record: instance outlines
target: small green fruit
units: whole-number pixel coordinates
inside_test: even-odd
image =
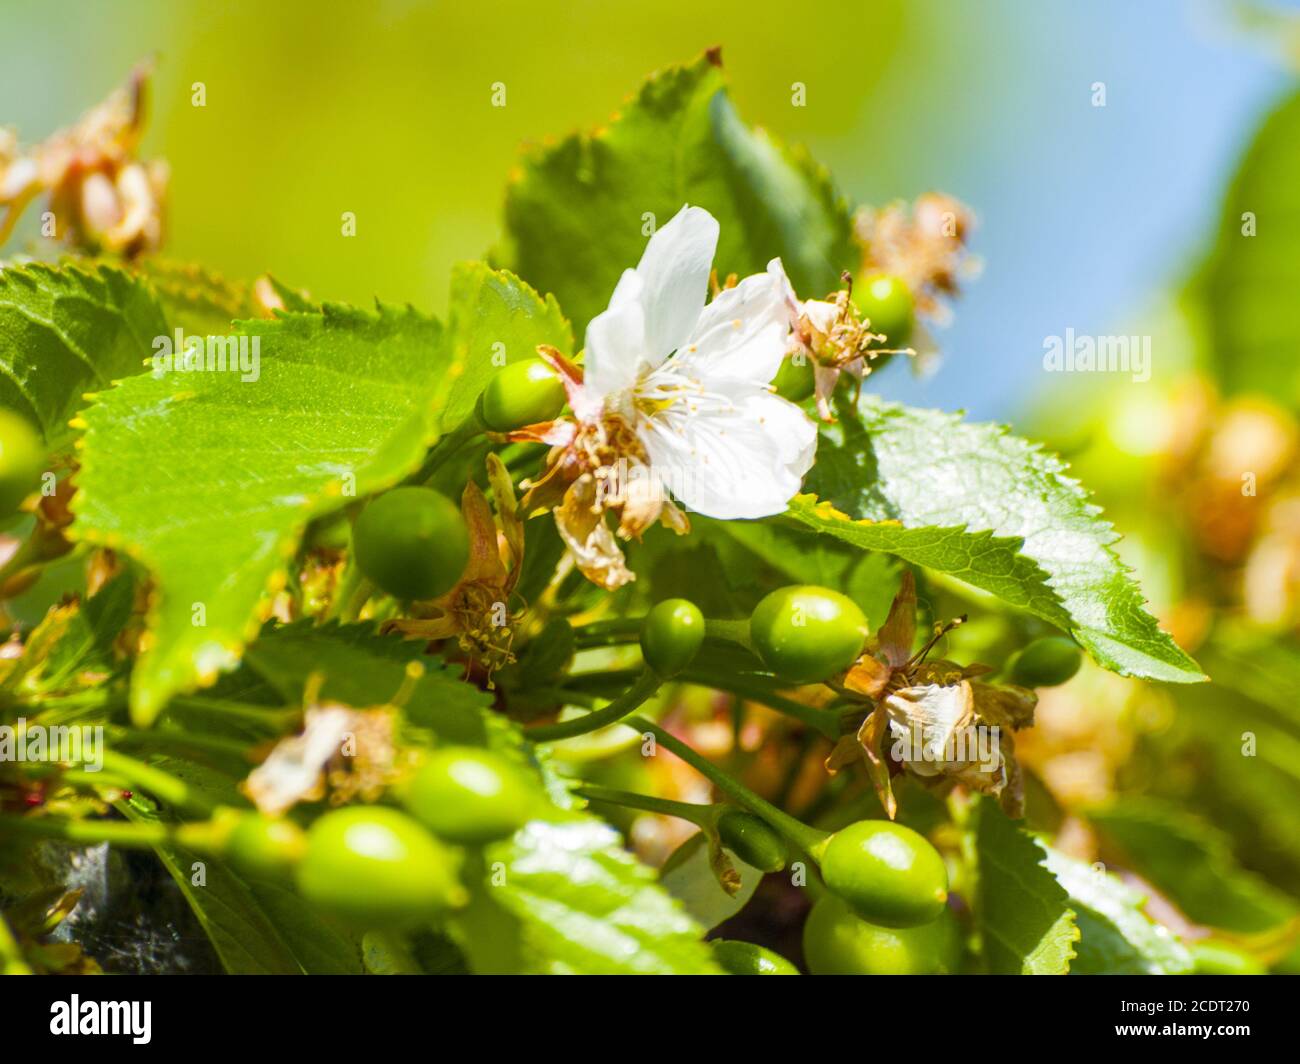
[[[1017,655],[1012,664],[1011,677],[1014,683],[1026,687],[1056,686],[1065,683],[1075,675],[1081,666],[1082,656],[1080,648],[1071,640],[1061,637],[1048,637],[1033,641]]]
[[[761,600],[751,616],[750,637],[755,649],[766,666],[781,678],[797,683],[820,682],[848,669],[858,657],[869,632],[867,620],[859,607],[844,594],[816,586],[797,585],[773,591]]]
[[[510,835],[529,820],[535,794],[516,766],[493,752],[467,747],[451,747],[435,751],[417,773],[404,797],[404,805],[422,823],[440,837],[458,843],[479,844]]]
[[[877,273],[868,275],[860,279],[853,288],[853,299],[861,314],[868,319],[871,332],[885,335],[886,340],[878,346],[896,350],[906,345],[911,336],[915,323],[913,298],[907,284],[897,276]]]
[[[676,598],[665,600],[655,605],[646,615],[642,623],[640,642],[644,660],[661,677],[670,678],[689,666],[697,654],[705,636],[705,621],[700,609],[687,599]]]
[[[919,975],[954,974],[959,970],[962,950],[960,927],[952,913],[945,909],[930,923],[907,928],[883,927],[860,919],[841,899],[827,894],[815,904],[804,925],[803,936],[804,959],[809,971],[816,975]]]
[[[799,971],[790,961],[769,949],[750,943],[737,940],[718,939],[709,943],[717,963],[730,975],[800,975]]]
[[[306,851],[296,869],[296,884],[305,901],[353,926],[363,928],[406,927],[432,919],[448,908],[463,903],[467,894],[456,879],[457,861],[455,854],[429,835],[418,823],[399,811],[380,806],[355,806],[327,812],[308,830]]]
[[[812,360],[805,355],[798,364],[791,356],[783,360],[773,382],[777,394],[791,402],[800,403],[810,397],[815,392],[815,378]]]
[[[306,852],[306,835],[293,821],[254,813],[241,814],[226,840],[225,855],[235,870],[250,878],[277,880],[288,878]]]
[[[553,370],[540,359],[530,358],[506,365],[489,382],[483,394],[482,411],[483,421],[489,428],[499,432],[510,432],[529,425],[552,420],[560,413],[567,399],[564,386]]]
[[[451,590],[465,569],[469,558],[469,534],[458,507],[439,492],[423,487],[410,486],[393,489],[371,501],[357,518],[353,531],[353,545],[357,563],[366,577],[387,593],[402,600],[428,600]]]
[[[14,512],[25,498],[36,490],[46,466],[46,453],[40,437],[26,419],[8,410],[0,410],[0,518]]]
[[[829,890],[844,899],[859,916],[873,923],[894,928],[915,926],[934,921],[945,908],[948,888],[947,870],[940,855],[924,837],[910,828],[885,820],[867,820],[851,824],[830,837],[821,858],[822,875]]]
[[[781,837],[764,821],[755,815],[739,810],[728,809],[719,816],[717,827],[723,845],[743,861],[766,874],[784,869],[786,861],[786,847]]]

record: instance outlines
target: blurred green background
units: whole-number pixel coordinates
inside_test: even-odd
[[[982,221],[974,245],[987,267],[941,340],[949,357],[940,375],[919,382],[897,367],[879,382],[883,391],[911,401],[1005,417],[1042,384],[1042,338],[1071,328],[1091,335],[1113,331],[1180,276],[1207,239],[1225,175],[1262,111],[1277,97],[1287,77],[1259,43],[1236,32],[1227,5],[1145,0],[956,3],[949,0],[778,3],[771,0],[651,3],[384,0],[359,5],[295,0],[180,3],[157,0],[1,0],[0,118],[30,142],[69,122],[123,79],[133,62],[156,54],[155,104],[145,152],[167,157],[173,169],[168,254],[247,279],[268,270],[320,297],[366,303],[376,295],[440,311],[452,262],[481,256],[498,233],[504,181],[522,143],[601,123],[649,72],[720,44],[741,115],[812,149],[852,201],[874,203],[939,187],[969,201]],[[356,238],[339,235],[344,210],[357,214]],[[1095,81],[1107,83],[1107,107],[1091,106]],[[506,85],[507,107],[491,107],[493,83]],[[791,106],[794,82],[806,84],[807,107]],[[190,105],[195,82],[206,86],[206,107]],[[35,232],[31,217],[10,246],[18,247]]]

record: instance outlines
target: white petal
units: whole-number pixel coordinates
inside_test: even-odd
[[[667,409],[636,424],[656,474],[685,506],[701,514],[721,519],[756,518],[783,512],[812,464],[817,440],[816,426],[798,407],[756,385],[741,381],[720,382],[727,390],[679,399]]]
[[[608,308],[588,324],[585,342],[584,389],[593,403],[631,387],[644,363],[645,337],[645,317],[640,297],[643,284],[641,279],[633,270],[627,270],[619,282]]]
[[[645,357],[653,368],[688,340],[704,306],[710,273],[719,235],[719,224],[705,209],[686,206],[651,237],[636,270],[642,282],[641,301],[645,314]]]
[[[697,373],[705,378],[722,377],[746,380],[765,385],[773,379],[785,353],[791,320],[785,296],[784,276],[768,272],[747,277],[736,286],[720,293],[704,310],[686,346],[679,350],[676,361],[682,362],[683,371]]]
[[[797,321],[799,314],[799,301],[791,283],[784,269],[782,260],[778,257],[770,260],[767,266],[767,272],[779,287],[785,302],[791,324]]]
[[[802,312],[807,318],[813,329],[820,333],[825,334],[830,332],[839,316],[839,308],[833,303],[821,300],[808,300],[802,306]]]

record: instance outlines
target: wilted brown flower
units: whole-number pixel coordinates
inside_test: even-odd
[[[909,349],[892,350],[877,345],[886,340],[885,336],[871,332],[869,321],[864,320],[851,298],[853,284],[847,272],[843,277],[846,286],[823,300],[796,301],[792,290],[787,293],[792,318],[791,347],[786,357],[808,359],[813,367],[816,405],[820,416],[827,421],[834,420],[830,408],[830,402],[841,373],[849,373],[859,384],[871,371],[873,362],[879,357],[894,353],[914,353]]]
[[[428,640],[457,639],[462,650],[490,674],[515,660],[511,651],[514,629],[508,605],[520,575],[524,549],[524,533],[509,473],[497,455],[487,455],[489,484],[496,503],[496,519],[484,493],[473,481],[467,483],[462,496],[462,514],[468,528],[470,544],[469,561],[457,584],[443,595],[428,602],[413,604],[414,617],[391,620],[385,627],[411,638]]]
[[[568,393],[574,417],[529,426],[507,435],[510,440],[552,444],[543,475],[528,487],[520,505],[527,514],[551,509],[558,529],[580,571],[595,584],[611,592],[634,579],[617,540],[638,539],[656,520],[682,535],[690,529],[686,515],[670,500],[659,478],[651,474],[645,448],[624,417],[599,405],[583,401],[583,370],[552,347],[538,347],[539,356],[558,374]],[[616,521],[614,530],[605,520],[610,513]]]
[[[976,678],[992,670],[984,665],[961,666],[945,660],[925,661],[926,655],[939,639],[961,621],[938,626],[922,650],[912,653],[916,632],[916,599],[914,577],[907,570],[885,623],[844,679],[843,687],[870,700],[874,705],[855,733],[841,738],[826,761],[829,772],[862,760],[886,812],[892,819],[898,810],[891,784],[892,773],[905,772],[925,780],[948,780],[998,797],[1010,815],[1022,815],[1023,783],[1015,757],[1011,733],[1032,724],[1037,697],[1033,691],[1015,685],[983,683]]]
[[[6,238],[26,206],[43,192],[49,194],[49,207],[60,235],[76,247],[91,252],[105,251],[130,257],[158,248],[163,237],[163,208],[169,171],[162,161],[141,162],[136,156],[144,121],[149,72],[147,65],[134,70],[129,81],[70,128],[57,133],[23,153],[12,131],[0,131],[0,243]]]
[[[855,231],[864,249],[863,268],[864,273],[880,272],[894,275],[906,282],[912,294],[917,314],[939,325],[946,324],[952,314],[947,301],[959,294],[961,283],[976,276],[981,268],[978,260],[969,255],[966,244],[974,224],[973,213],[955,198],[937,191],[919,196],[910,206],[904,202],[896,202],[879,209],[864,208],[855,217]]]

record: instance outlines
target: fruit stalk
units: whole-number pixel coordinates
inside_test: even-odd
[[[552,742],[584,734],[621,721],[636,710],[657,692],[663,681],[649,669],[643,671],[625,692],[602,709],[572,720],[530,728],[525,733],[526,737],[536,742]]]
[[[662,728],[643,718],[631,717],[622,722],[627,726],[654,736],[657,742],[692,766],[737,804],[749,810],[805,853],[818,860],[829,835],[801,822],[760,797],[707,760],[686,744]]]

